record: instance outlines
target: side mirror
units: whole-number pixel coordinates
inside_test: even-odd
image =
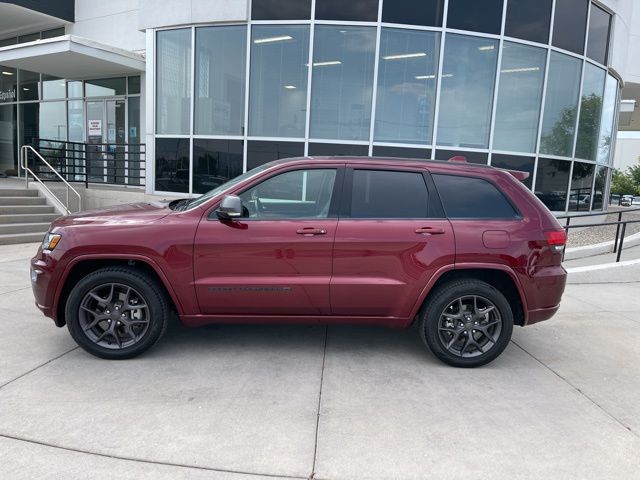
[[[226,195],[223,199],[219,207],[216,211],[216,214],[220,220],[230,220],[236,218],[242,217],[242,204],[241,200],[238,196],[234,195]]]

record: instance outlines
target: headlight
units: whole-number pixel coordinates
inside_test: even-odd
[[[58,244],[61,239],[61,235],[57,234],[47,233],[43,241],[42,246],[42,250],[53,250]]]

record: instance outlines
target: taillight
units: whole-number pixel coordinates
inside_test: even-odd
[[[544,233],[548,244],[549,244],[554,252],[561,252],[564,248],[566,244],[567,238],[567,232],[563,229],[561,230],[545,231]]]

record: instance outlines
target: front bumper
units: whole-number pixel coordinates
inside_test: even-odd
[[[57,326],[63,326],[65,322],[58,322],[55,304],[55,294],[59,278],[58,270],[55,268],[58,262],[52,255],[51,252],[43,252],[39,250],[36,256],[32,258],[30,263],[31,267],[31,285],[35,300],[35,304],[38,309],[42,311],[44,315],[52,319]]]

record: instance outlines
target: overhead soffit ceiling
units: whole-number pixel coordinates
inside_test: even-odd
[[[16,0],[10,1],[0,2],[0,38],[6,38],[16,34],[29,33],[36,31],[60,26],[61,24],[74,21],[74,2],[53,0],[41,1]]]

